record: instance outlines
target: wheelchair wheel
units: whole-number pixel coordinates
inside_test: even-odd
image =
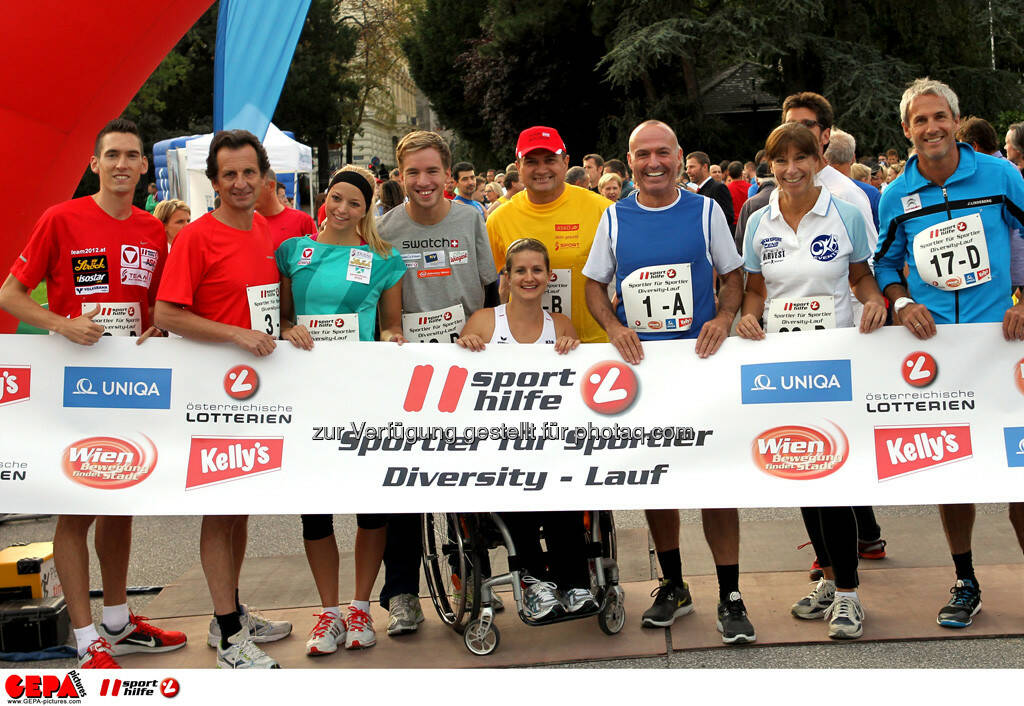
[[[434,607],[441,620],[460,633],[464,630],[466,623],[476,617],[479,612],[480,574],[472,569],[476,564],[472,540],[474,517],[467,515],[452,513],[427,513],[422,516],[423,558],[424,572]]]
[[[611,635],[619,633],[625,625],[626,615],[625,617],[624,590],[618,585],[613,585],[607,592],[604,603],[598,617],[599,628],[605,633]]]
[[[481,618],[477,618],[468,623],[463,634],[465,646],[473,655],[485,656],[494,652],[500,644],[500,632],[497,627],[492,621]]]

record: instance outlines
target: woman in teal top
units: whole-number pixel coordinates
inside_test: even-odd
[[[406,268],[397,250],[384,242],[377,232],[372,210],[375,181],[368,171],[349,165],[332,175],[326,198],[326,218],[319,235],[287,239],[277,250],[276,257],[281,276],[281,311],[282,337],[301,349],[310,350],[316,340],[349,340],[372,341],[378,304],[381,314],[381,340],[401,344],[407,341],[402,335],[401,282]],[[341,616],[339,596],[339,557],[331,515],[302,515],[303,535],[307,557],[323,606],[306,644],[307,655],[314,656],[334,653],[341,643],[348,649],[365,648],[376,643],[369,611],[369,596],[382,560],[386,541],[386,515],[358,514],[355,559],[355,594],[346,619]]]

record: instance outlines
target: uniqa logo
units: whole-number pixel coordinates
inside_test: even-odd
[[[120,437],[106,436],[91,436],[72,443],[63,452],[62,467],[65,474],[69,479],[83,486],[108,490],[122,489],[141,483],[152,473],[157,462],[157,450],[151,439],[140,433],[141,441],[134,441]]]
[[[752,445],[752,454],[756,466],[770,475],[789,480],[812,480],[827,476],[837,471],[845,462],[850,454],[848,440],[843,430],[833,424],[834,433],[818,427],[791,425],[784,425],[769,429],[756,436]]]

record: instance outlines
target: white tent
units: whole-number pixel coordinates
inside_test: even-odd
[[[184,169],[179,171],[179,191],[182,199],[188,202],[194,218],[213,209],[215,194],[209,180],[205,175],[206,162],[213,133],[198,137],[187,142],[184,149],[178,152],[179,165],[183,163]],[[310,193],[306,208],[310,209],[313,202],[312,181],[312,173],[313,169],[311,148],[287,136],[271,122],[263,143],[268,155],[272,169],[279,174],[305,174],[309,175]]]

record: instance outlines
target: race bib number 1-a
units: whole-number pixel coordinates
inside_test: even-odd
[[[280,337],[280,287],[279,283],[246,287],[250,312],[251,330],[264,332],[276,339]]]
[[[83,314],[90,312],[98,306],[100,310],[93,318],[93,322],[102,325],[105,330],[103,336],[141,336],[141,305],[137,302],[86,302],[81,305]]]
[[[403,333],[406,339],[411,342],[444,343],[454,342],[458,337],[465,324],[465,314],[461,303],[446,308],[422,313],[408,314],[403,314]]]
[[[633,271],[623,280],[621,288],[627,323],[633,330],[643,332],[686,331],[693,325],[693,299],[690,263],[676,264],[643,268]]]
[[[571,316],[572,308],[572,286],[571,269],[552,269],[548,285],[542,297],[542,307],[545,311],[565,314],[567,316]]]
[[[765,333],[779,333],[831,329],[835,328],[835,319],[834,296],[826,296],[795,298],[776,298],[771,300],[764,314]]]
[[[306,327],[314,341],[359,341],[359,326],[358,315],[354,314],[342,314],[331,316],[320,316],[298,315],[296,323]]]
[[[944,221],[921,231],[914,236],[913,245],[916,268],[922,280],[943,291],[957,291],[989,282],[992,276],[983,224],[980,214],[975,213],[967,216]]]

